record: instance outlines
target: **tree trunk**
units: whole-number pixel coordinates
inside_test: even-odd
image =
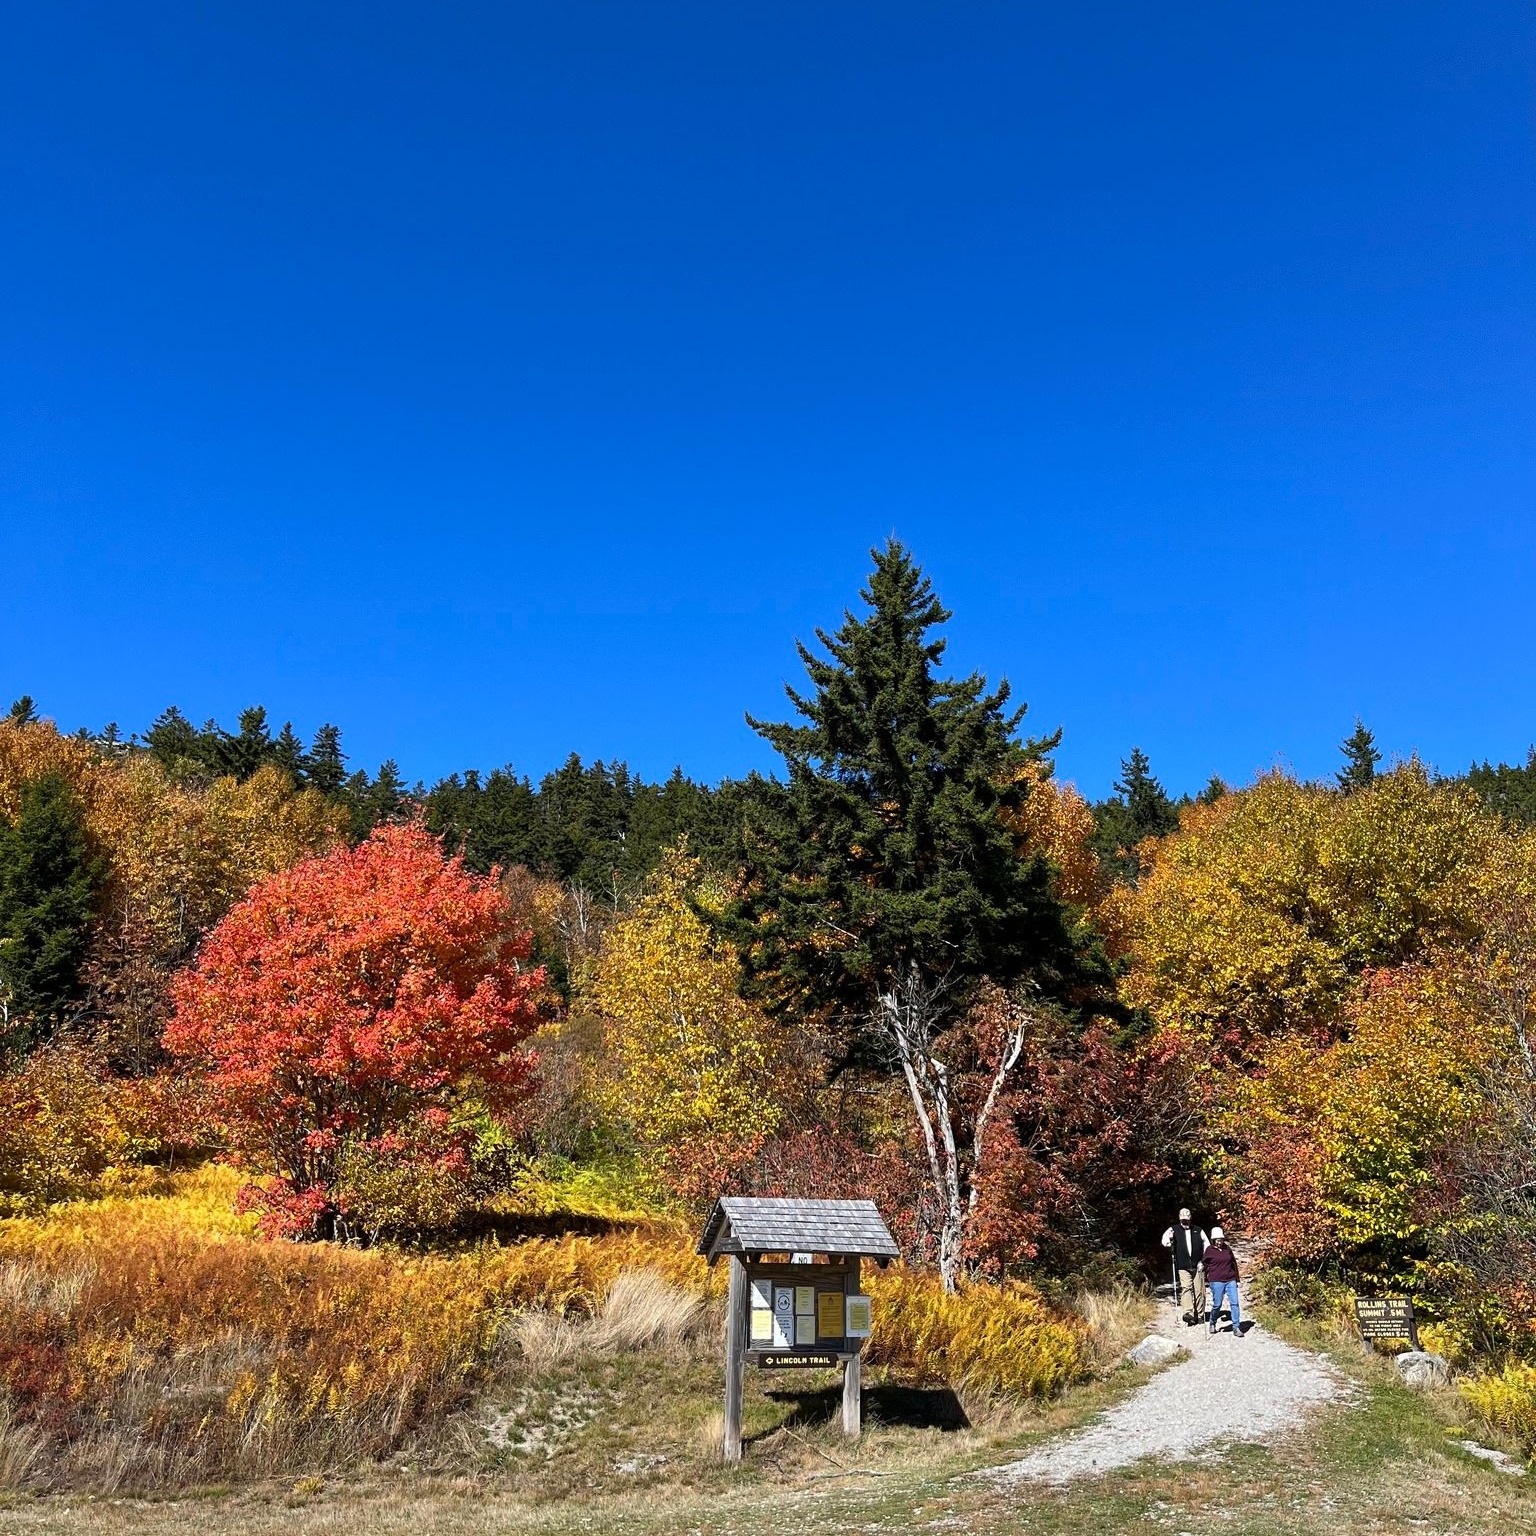
[[[956,1138],[947,1066],[934,1054],[933,1045],[942,1020],[937,993],[912,966],[896,985],[879,996],[876,1013],[880,1028],[895,1046],[922,1134],[932,1184],[941,1212],[938,1268],[944,1290],[955,1292],[961,1272],[968,1223],[978,1200],[977,1178],[984,1153],[986,1127],[1009,1076],[1021,1057],[1029,1019],[1023,1008],[1012,1006],[989,1091],[976,1117],[968,1153],[963,1155]]]

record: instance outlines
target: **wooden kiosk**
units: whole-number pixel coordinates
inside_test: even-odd
[[[699,1240],[698,1250],[712,1265],[723,1256],[731,1262],[727,1306],[724,1460],[740,1462],[743,1376],[747,1363],[763,1368],[843,1367],[843,1432],[855,1438],[861,1431],[861,1349],[871,1330],[871,1301],[860,1293],[861,1260],[871,1257],[883,1267],[899,1252],[872,1201],[723,1197],[717,1201]]]

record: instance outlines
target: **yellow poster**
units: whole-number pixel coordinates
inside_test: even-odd
[[[844,1297],[842,1292],[822,1291],[817,1293],[817,1333],[819,1338],[836,1339],[844,1338]]]
[[[751,1321],[750,1338],[752,1343],[771,1343],[773,1335],[773,1315],[768,1309],[753,1309],[751,1313]]]
[[[850,1295],[845,1298],[846,1306],[846,1333],[849,1338],[868,1338],[872,1330],[871,1301],[867,1295]]]

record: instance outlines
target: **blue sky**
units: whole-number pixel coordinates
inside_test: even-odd
[[[742,713],[778,715],[797,637],[836,621],[886,534],[911,543],[951,608],[954,663],[1010,677],[1035,729],[1065,727],[1061,770],[1098,795],[1136,742],[1174,790],[1283,763],[1325,773],[1358,712],[1386,747],[1456,769],[1474,757],[1521,759],[1535,736],[1533,13],[1522,3],[1421,5],[635,4],[84,6],[9,7],[0,89],[0,691],[31,692],[59,723],[143,727],[171,701],[198,720],[259,701],[306,732],[334,719],[358,764],[393,755],[410,778],[508,762],[537,776],[573,751],[708,778],[769,764]]]

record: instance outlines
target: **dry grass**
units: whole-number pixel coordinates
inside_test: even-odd
[[[37,1483],[47,1448],[47,1438],[34,1427],[14,1422],[8,1403],[0,1402],[0,1488],[29,1489]]]
[[[1121,1283],[1106,1291],[1082,1291],[1074,1298],[1073,1309],[1086,1325],[1092,1363],[1097,1369],[1105,1369],[1117,1363],[1144,1335],[1152,1310],[1152,1304],[1146,1292]]]
[[[593,1342],[599,1351],[627,1352],[654,1347],[681,1347],[696,1341],[704,1333],[709,1310],[702,1296],[679,1288],[654,1270],[622,1271],[614,1281],[592,1325]]]
[[[681,1228],[656,1223],[604,1234],[475,1246],[448,1253],[408,1254],[254,1240],[249,1221],[231,1213],[237,1174],[215,1167],[171,1178],[162,1194],[60,1206],[45,1216],[0,1221],[0,1390],[9,1393],[11,1452],[0,1458],[0,1477],[57,1489],[152,1490],[352,1467],[439,1435],[517,1362],[520,1375],[644,1357],[668,1361],[685,1424],[712,1405],[725,1265],[709,1271]],[[947,1298],[927,1276],[897,1270],[868,1277],[880,1321],[869,1359],[908,1384],[949,1383],[975,1403],[997,1395],[1043,1398],[1085,1373],[1090,1331],[1023,1286],[977,1287]],[[631,1391],[621,1371],[610,1390]]]
[[[706,1298],[677,1286],[653,1269],[621,1270],[591,1318],[572,1318],[541,1308],[521,1313],[510,1319],[507,1330],[522,1359],[540,1369],[584,1356],[636,1352],[652,1348],[687,1349],[707,1332],[710,1316]]]

